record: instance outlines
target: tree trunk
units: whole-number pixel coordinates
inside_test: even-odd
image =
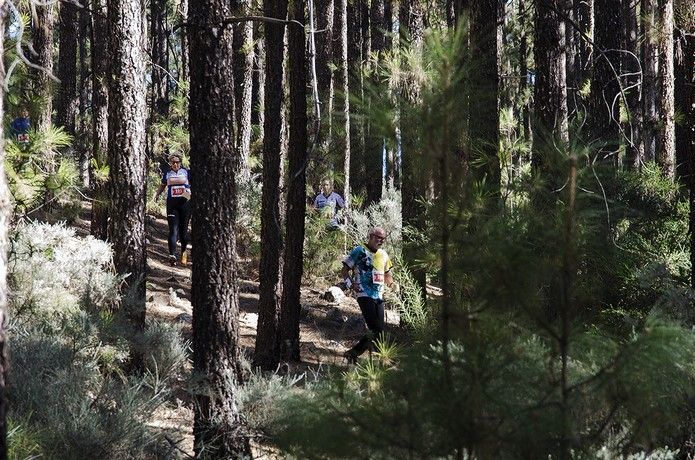
[[[110,199],[110,216],[119,216],[109,220],[109,238],[113,245],[115,269],[122,274],[128,274],[125,287],[127,294],[123,305],[125,318],[135,335],[142,332],[145,327],[145,264],[146,260],[145,227],[145,195],[147,163],[145,148],[146,96],[145,73],[145,23],[144,6],[140,0],[109,0],[108,9],[110,44],[109,62],[110,66],[108,124],[109,138],[108,159],[109,163]],[[143,362],[142,351],[132,347],[132,365],[134,369],[141,369]]]
[[[677,98],[676,102],[677,112],[683,114],[683,122],[677,124],[675,129],[676,139],[676,159],[678,167],[677,173],[682,182],[690,188],[693,184],[693,174],[695,170],[690,167],[691,160],[695,154],[693,131],[695,127],[695,111],[693,105],[695,101],[695,82],[692,77],[695,67],[695,37],[687,37],[682,35],[678,42],[679,50],[675,54],[678,58],[674,64],[675,79],[674,86],[674,92]]]
[[[9,236],[11,213],[11,196],[8,188],[4,170],[5,158],[3,133],[0,129],[0,460],[8,459],[7,426],[7,415],[8,409],[7,386],[8,368],[9,370],[7,339],[5,328],[7,321],[8,297],[7,274],[8,270],[7,261],[7,256],[10,245]],[[4,0],[0,0],[0,30],[5,30],[5,16],[7,9]],[[0,97],[0,120],[4,118],[4,97]],[[4,55],[4,35],[0,35],[0,55]],[[5,80],[5,71],[4,66],[0,66],[0,82]]]
[[[383,137],[377,132],[376,127],[368,126],[367,138],[364,157],[367,198],[366,205],[378,202],[382,198],[383,180]],[[385,0],[372,0],[370,14],[371,18],[371,49],[376,63],[381,63],[386,47],[386,42],[385,32],[388,26],[385,15]],[[369,83],[376,88],[380,85],[380,77],[375,69]]]
[[[106,0],[92,0],[92,28],[90,49],[91,53],[92,81],[92,160],[90,164],[90,180],[93,198],[90,233],[101,240],[107,240],[108,212],[108,184],[106,178],[99,170],[107,164],[108,144],[108,46],[108,35],[100,32],[108,29]]]
[[[189,35],[188,28],[184,27],[179,28],[181,47],[181,66],[180,73],[177,78],[183,82],[189,82],[190,78],[189,77],[190,73],[189,64],[190,57],[189,48]],[[188,0],[180,0],[179,9],[179,14],[181,22],[185,23],[188,22]]]
[[[307,92],[305,34],[302,28],[292,25],[288,29],[290,95],[288,168],[289,174],[287,182],[286,241],[284,260],[281,319],[281,358],[288,360],[300,360],[300,338],[299,327],[301,307],[300,300],[300,290],[303,271],[303,253],[305,222],[306,164],[308,152],[307,129]],[[303,24],[305,21],[304,0],[294,0],[292,7],[291,18]]]
[[[623,133],[625,140],[625,165],[629,168],[638,169],[644,160],[643,144],[641,142],[642,108],[640,103],[641,77],[639,56],[638,27],[638,20],[637,5],[625,0],[622,5],[623,21],[623,43],[622,47],[626,52],[621,54],[621,63],[622,71],[625,76],[624,90],[626,98],[625,103],[629,116],[624,124]]]
[[[408,130],[408,126],[413,126],[418,121],[407,118],[407,110],[402,110],[400,123],[401,129],[402,207],[402,219],[404,228],[409,227],[417,234],[424,231],[426,227],[426,213],[422,201],[429,178],[428,172],[422,159],[423,153],[417,150],[418,139],[414,139]],[[424,6],[421,0],[405,0],[399,4],[399,27],[403,45],[408,46],[417,52],[421,48],[424,30],[423,18],[424,14]],[[423,260],[422,253],[423,249],[419,241],[405,237],[403,251],[404,260],[411,271],[421,291],[422,299],[426,298],[426,271],[418,265],[418,261]],[[420,99],[420,89],[415,81],[405,81],[401,89],[401,96],[407,104],[418,104]],[[409,68],[402,68],[405,73],[410,72]]]
[[[596,48],[594,58],[594,71],[591,83],[591,112],[589,118],[591,122],[593,137],[607,143],[605,153],[612,153],[616,166],[618,159],[618,144],[621,132],[619,109],[620,97],[620,83],[619,79],[621,57],[619,51],[621,47],[621,9],[620,0],[595,0],[595,38]]]
[[[333,135],[333,146],[335,151],[343,154],[343,160],[342,169],[344,182],[343,187],[343,197],[347,206],[349,206],[350,198],[350,166],[351,162],[350,141],[350,114],[348,68],[348,25],[347,16],[348,0],[335,0],[334,28],[337,38],[336,42],[337,46],[333,49],[333,56],[335,68],[334,87],[338,94],[335,98],[335,112],[340,114],[340,125],[336,124]]]
[[[91,70],[89,62],[88,44],[91,39],[91,12],[87,9],[82,9],[78,11],[79,17],[79,28],[78,33],[79,41],[78,45],[79,55],[79,76],[78,85],[79,103],[78,107],[79,111],[79,116],[77,128],[77,138],[75,142],[77,151],[81,178],[83,186],[87,187],[91,186],[90,178],[91,142],[91,134],[92,128],[90,124],[90,118],[87,114],[92,101],[90,97],[92,89],[91,84]]]
[[[242,168],[241,172],[244,177],[249,177],[250,173],[249,161],[252,129],[251,122],[253,81],[252,77],[254,56],[253,25],[252,21],[245,21],[234,26],[234,47],[235,53],[234,68],[236,115],[236,120],[238,131],[237,147],[239,151]],[[242,16],[250,14],[251,6],[251,0],[235,0],[231,5],[237,15]]]
[[[349,38],[348,43],[348,75],[349,81],[348,86],[354,99],[364,100],[363,73],[363,68],[365,61],[369,55],[369,19],[364,0],[348,1],[347,12],[347,33]],[[365,194],[369,181],[365,176],[365,123],[358,117],[353,117],[349,137],[350,149],[350,191],[356,195]]]
[[[264,112],[265,100],[265,66],[266,56],[264,30],[260,24],[254,28],[253,36],[257,38],[253,41],[255,42],[254,51],[252,100],[252,117],[251,124],[258,126],[258,135],[254,138],[262,141],[264,137],[263,129],[265,120]]]
[[[241,168],[238,153],[234,148],[234,83],[231,71],[233,67],[233,32],[231,28],[218,28],[207,25],[219,23],[232,14],[229,2],[222,0],[190,0],[190,22],[201,26],[189,28],[190,48],[190,97],[189,114],[194,225],[192,235],[194,264],[192,270],[193,342],[194,372],[203,387],[195,394],[194,449],[196,458],[209,459],[250,457],[249,439],[240,433],[241,420],[236,400],[236,389],[241,379],[239,339],[239,306],[235,224],[237,215],[238,183]]]
[[[36,126],[37,131],[46,131],[51,124],[52,108],[52,81],[49,76],[53,71],[53,38],[56,6],[53,2],[52,4],[39,6],[36,9],[36,21],[34,25],[33,42],[33,47],[37,54],[34,62],[45,70],[40,70],[34,69],[35,87],[35,91],[41,102],[40,114],[38,114]],[[52,158],[46,160],[49,162],[49,168],[52,168]]]
[[[682,138],[684,151],[683,155],[688,158],[689,170],[689,219],[690,241],[690,256],[691,266],[695,268],[695,131],[695,38],[690,36],[684,46],[683,55],[684,83],[686,83],[686,90],[683,94],[683,107],[685,115],[685,122],[682,131]],[[690,282],[691,288],[695,289],[695,270],[691,270],[691,278]],[[691,309],[690,313],[691,317],[695,317],[695,312]]]
[[[260,283],[259,313],[255,352],[255,364],[267,370],[276,368],[280,357],[280,335],[279,324],[282,289],[280,270],[283,244],[282,231],[282,220],[280,206],[280,185],[282,130],[282,112],[284,40],[285,25],[266,23],[265,28],[266,51],[265,114],[263,149],[263,176],[261,230],[261,256],[259,273]],[[286,18],[288,5],[287,0],[266,0],[265,9],[265,16],[282,19]]]
[[[657,104],[658,92],[657,88],[659,67],[658,52],[658,33],[656,29],[657,19],[656,10],[656,0],[641,0],[641,15],[643,19],[642,59],[643,63],[643,130],[642,128],[645,161],[654,161],[656,157],[656,131],[658,123],[657,114]]]
[[[522,119],[523,137],[527,142],[531,142],[532,138],[531,125],[531,120],[529,104],[530,97],[526,94],[528,87],[528,42],[527,29],[528,19],[527,21],[529,6],[526,0],[519,0],[520,35],[519,40],[519,68],[520,70],[519,91],[521,95],[521,106],[520,110]]]
[[[334,0],[316,0],[314,4],[316,17],[316,30],[321,31],[315,35],[316,49],[316,62],[317,82],[321,112],[322,116],[321,125],[321,134],[318,141],[323,151],[327,150],[330,139],[333,107],[333,78],[331,65],[333,52],[334,30]]]
[[[470,99],[471,113],[469,124],[469,134],[474,155],[480,158],[482,167],[473,167],[477,181],[484,179],[490,193],[496,196],[500,194],[500,166],[497,152],[499,143],[498,73],[497,62],[497,32],[498,4],[497,0],[482,0],[471,3],[470,14],[470,38],[471,54],[477,58],[477,69],[471,76],[472,94],[476,95]]]
[[[568,116],[566,98],[565,54],[564,49],[565,24],[558,14],[561,3],[557,0],[551,0],[547,2],[541,2],[536,5],[534,53],[535,58],[536,78],[534,89],[534,123],[532,129],[534,138],[533,147],[532,165],[547,181],[551,181],[549,187],[555,188],[552,183],[553,179],[548,160],[544,157],[553,151],[553,143],[557,141],[568,143]]]
[[[151,98],[150,115],[151,123],[167,116],[168,112],[168,55],[167,32],[167,0],[150,0],[150,13],[151,67]]]
[[[71,135],[75,135],[75,120],[77,108],[77,21],[77,7],[70,3],[61,3],[59,17],[59,50],[57,76],[61,80],[56,96],[56,117],[57,125],[62,127]]]
[[[675,107],[674,84],[674,50],[673,37],[674,23],[673,0],[658,0],[659,72],[659,94],[657,108],[658,117],[659,121],[656,134],[656,161],[665,175],[672,180],[675,178]]]

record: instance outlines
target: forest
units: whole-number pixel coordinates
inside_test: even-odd
[[[0,459],[612,459],[695,459],[695,0],[0,0],[0,82],[0,358]]]

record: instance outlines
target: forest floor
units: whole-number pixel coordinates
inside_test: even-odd
[[[309,371],[318,371],[323,367],[347,366],[342,353],[359,339],[366,330],[357,302],[353,297],[347,297],[339,303],[325,301],[321,296],[328,287],[325,283],[314,286],[303,286],[301,293],[302,310],[300,328],[300,346],[302,361],[297,363],[283,363],[277,372],[284,374],[299,374]],[[191,302],[191,266],[171,266],[168,261],[167,234],[167,222],[165,217],[148,215],[146,223],[147,241],[147,317],[181,324],[184,338],[189,341],[192,337],[191,322],[193,313]],[[193,410],[191,398],[185,387],[187,382],[184,377],[169,402],[154,414],[151,425],[170,432],[169,440],[185,455],[193,455]],[[242,269],[239,288],[240,312],[240,347],[247,360],[252,361],[258,319],[259,285],[254,269],[247,272],[252,276],[246,276]],[[75,224],[81,234],[89,232],[89,210],[86,208]],[[386,310],[386,329],[395,329],[400,322],[396,311]],[[276,458],[271,451],[261,446],[254,446],[254,459]]]

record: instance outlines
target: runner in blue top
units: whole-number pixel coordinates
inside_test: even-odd
[[[168,242],[169,256],[170,264],[177,265],[176,248],[177,239],[181,241],[181,256],[179,260],[182,265],[186,265],[188,260],[187,245],[188,247],[188,226],[190,219],[190,187],[188,169],[181,167],[181,157],[176,154],[171,154],[169,158],[170,169],[164,174],[159,188],[154,198],[158,200],[165,188],[168,188],[167,193],[166,205],[169,230]]]
[[[22,108],[20,112],[20,116],[14,119],[11,124],[10,127],[12,134],[17,137],[20,142],[28,142],[28,134],[30,127],[30,122],[29,113],[26,108]]]
[[[356,246],[344,260],[341,274],[347,287],[353,289],[357,294],[357,300],[369,331],[361,340],[343,355],[352,363],[365,351],[372,346],[373,341],[377,339],[382,335],[384,328],[384,303],[383,298],[384,284],[391,287],[394,283],[391,271],[392,263],[386,251],[381,248],[386,238],[386,231],[380,227],[375,227],[370,230],[367,244]],[[352,271],[354,276],[350,277]]]
[[[326,213],[326,214],[330,219],[330,227],[335,229],[339,226],[337,214],[337,210],[345,208],[345,203],[342,197],[337,193],[333,191],[333,187],[331,182],[328,178],[322,180],[321,188],[322,192],[317,195],[312,206],[316,209]]]

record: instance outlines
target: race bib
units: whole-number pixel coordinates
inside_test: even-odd
[[[178,185],[174,186],[170,186],[171,194],[172,197],[179,197],[184,195],[186,188],[184,185]]]
[[[384,284],[384,272],[382,271],[373,270],[372,273],[372,280],[373,284],[382,285]]]
[[[18,134],[17,137],[18,142],[25,143],[29,142],[29,135],[25,133],[26,134]]]

